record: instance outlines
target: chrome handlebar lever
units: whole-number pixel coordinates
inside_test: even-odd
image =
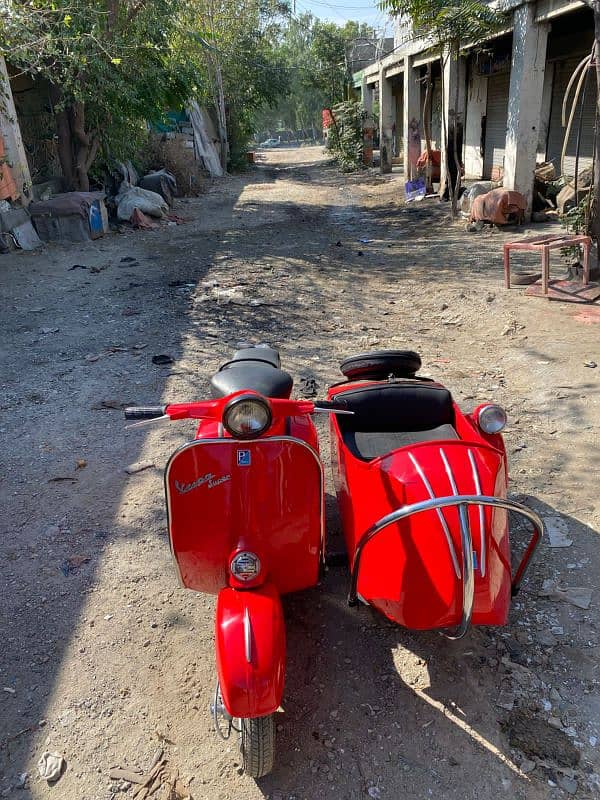
[[[159,422],[170,421],[171,419],[167,413],[162,415],[151,419],[147,419],[126,425],[125,428],[127,430],[138,428],[150,425]]]

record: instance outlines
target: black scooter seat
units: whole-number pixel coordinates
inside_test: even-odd
[[[211,379],[211,388],[213,397],[220,398],[237,391],[246,390],[256,391],[266,397],[279,398],[290,398],[293,384],[293,378],[286,372],[280,369],[280,360],[279,353],[271,347],[252,347],[239,350],[235,353],[232,360],[225,363]]]

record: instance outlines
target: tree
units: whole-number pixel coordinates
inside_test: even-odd
[[[442,83],[442,123],[444,127],[444,140],[448,143],[452,142],[452,156],[454,169],[449,169],[448,147],[443,150],[442,155],[446,176],[455,173],[456,177],[454,181],[450,180],[448,187],[451,201],[453,217],[458,215],[458,197],[461,181],[461,169],[457,147],[458,143],[458,85],[446,106],[444,80],[445,68],[449,61],[457,61],[461,45],[481,43],[492,32],[500,27],[505,19],[503,15],[481,0],[380,0],[380,7],[393,15],[407,18],[412,24],[414,34],[422,37],[431,43],[431,47],[437,52],[441,63]],[[450,123],[450,130],[447,129],[447,119]]]
[[[94,3],[84,0],[34,0],[24,3],[13,0],[2,0],[0,10],[0,50],[10,63],[35,77],[44,78],[50,83],[52,107],[56,123],[59,160],[68,189],[90,190],[89,172],[100,151],[106,158],[128,155],[146,131],[146,121],[160,119],[168,108],[180,106],[191,93],[195,76],[188,63],[179,57],[172,44],[183,0],[98,0]]]
[[[600,0],[583,0],[592,9],[594,21],[594,48],[592,61],[595,65],[596,83],[596,121],[594,147],[594,169],[592,199],[589,218],[589,233],[595,240],[598,252],[600,255]]]
[[[235,168],[245,162],[245,150],[249,139],[255,128],[255,116],[260,109],[273,106],[289,88],[289,75],[285,60],[279,49],[282,16],[288,8],[275,0],[188,0],[186,18],[187,45],[181,40],[181,48],[186,51],[201,79],[202,88],[200,100],[214,104],[221,129],[226,128],[230,149],[230,162]],[[201,46],[198,50],[193,44],[199,42]]]
[[[342,26],[317,20],[309,12],[298,16],[290,15],[280,35],[279,50],[286,64],[289,77],[289,90],[270,111],[258,114],[257,123],[265,128],[282,126],[295,130],[321,128],[321,111],[345,99],[346,91],[350,77],[347,62],[347,50],[351,43],[359,37],[373,38],[373,30],[364,23],[349,21]]]

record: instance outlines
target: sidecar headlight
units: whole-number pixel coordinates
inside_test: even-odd
[[[502,431],[506,424],[507,420],[507,415],[503,408],[497,405],[488,405],[481,407],[477,414],[477,422],[482,431],[488,434],[496,434]]]
[[[222,421],[225,428],[234,438],[243,439],[248,439],[259,437],[272,425],[272,414],[270,405],[266,399],[259,395],[251,394],[242,394],[232,399],[225,407]]]

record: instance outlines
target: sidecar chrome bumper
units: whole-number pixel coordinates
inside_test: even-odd
[[[364,548],[371,540],[385,528],[414,514],[458,505],[461,532],[463,599],[461,621],[457,628],[447,634],[451,638],[456,639],[464,636],[470,626],[473,608],[474,594],[474,569],[472,540],[469,521],[468,506],[487,506],[500,508],[517,513],[525,517],[532,523],[534,530],[520,563],[511,579],[511,591],[513,596],[518,592],[525,573],[544,533],[544,524],[540,516],[525,505],[501,498],[479,495],[456,495],[447,497],[434,498],[402,507],[379,519],[362,535],[357,545],[351,569],[351,584],[347,603],[353,607],[358,601],[357,590],[361,559]]]

